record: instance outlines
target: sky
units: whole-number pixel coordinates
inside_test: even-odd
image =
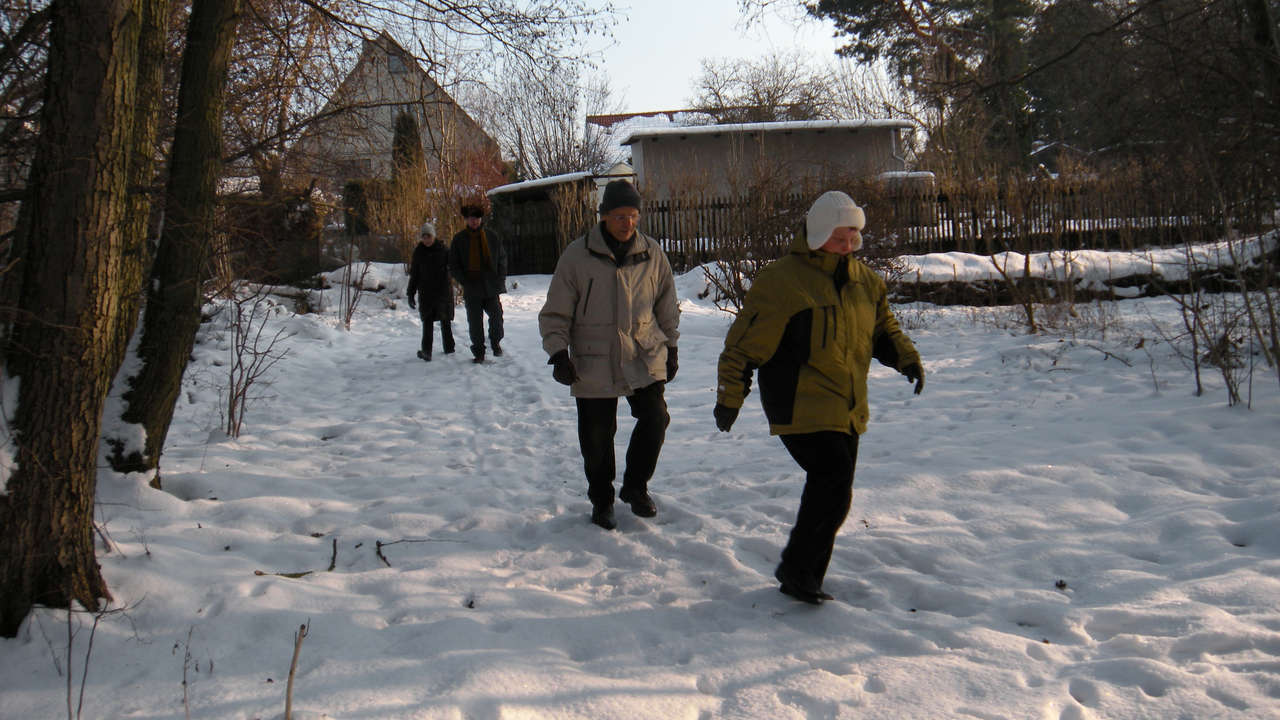
[[[66,718],[68,693],[83,718],[280,720],[297,633],[305,624],[291,700],[296,720],[547,719],[955,719],[1280,718],[1280,387],[1259,359],[1248,406],[1228,407],[1219,377],[1207,370],[1203,396],[1171,342],[1182,322],[1171,299],[1134,299],[1080,306],[1057,334],[1025,335],[1012,308],[894,306],[898,319],[921,353],[927,375],[921,396],[900,374],[876,365],[868,378],[872,420],[861,441],[852,510],[838,539],[824,587],[836,598],[816,608],[781,595],[772,574],[799,503],[804,476],[769,431],[755,392],[728,434],[712,423],[716,361],[731,317],[712,303],[701,268],[679,275],[681,370],[665,389],[672,420],[651,489],[658,517],[640,519],[620,505],[615,532],[590,525],[571,397],[552,377],[536,328],[550,276],[509,277],[504,356],[471,363],[461,310],[454,325],[461,352],[418,360],[419,319],[405,304],[403,265],[373,265],[349,331],[338,323],[337,289],[308,291],[322,312],[296,316],[291,300],[272,299],[264,336],[283,329],[285,355],[262,379],[238,439],[220,431],[232,340],[226,304],[208,307],[162,460],[164,490],[100,464],[96,513],[99,560],[115,601],[99,622],[66,612],[37,610],[15,639],[0,639],[0,718]],[[1071,256],[1080,282],[1186,266],[1168,257],[1091,252]],[[989,260],[950,253],[913,258],[907,275],[948,280],[989,276]],[[633,423],[622,403],[618,433],[619,459]],[[1036,256],[1029,266],[1061,270],[1065,259]]]
[[[833,28],[830,22],[815,20],[791,9],[766,11],[760,21],[749,26],[744,24],[737,0],[635,0],[632,4],[619,10],[620,21],[614,32],[614,45],[603,52],[600,68],[609,78],[623,112],[684,109],[693,95],[693,80],[700,75],[702,58],[751,59],[774,52],[789,52],[797,48],[821,62],[834,58],[834,51],[841,44],[831,37]]]

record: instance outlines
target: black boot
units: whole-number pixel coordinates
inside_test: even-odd
[[[617,526],[612,505],[594,505],[591,515],[591,522],[596,525],[608,530],[614,530]]]
[[[774,573],[775,577],[780,583],[780,592],[796,599],[810,604],[819,605],[825,600],[835,599],[830,595],[824,592],[812,581],[793,576],[783,564],[779,564]]]
[[[431,361],[431,357],[430,353],[427,353],[421,350],[417,351],[417,357],[425,361],[429,362]]]
[[[621,489],[618,496],[619,500],[629,505],[633,514],[641,517],[650,518],[656,516],[657,512],[656,504],[645,490],[629,488],[624,485]]]
[[[449,320],[441,321],[441,333],[443,345],[443,350],[445,354],[451,354],[455,352],[455,343],[451,325]]]
[[[503,354],[503,352],[498,341],[492,341],[492,352],[495,357],[501,357]]]

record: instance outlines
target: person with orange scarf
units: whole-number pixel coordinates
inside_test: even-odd
[[[460,206],[467,227],[453,236],[450,250],[449,265],[452,276],[461,284],[469,331],[473,361],[478,364],[484,361],[486,351],[484,325],[484,316],[489,316],[488,339],[495,358],[503,355],[500,343],[504,336],[503,311],[499,295],[506,292],[505,280],[507,267],[506,254],[500,238],[483,224],[485,212],[483,205],[475,202]]]

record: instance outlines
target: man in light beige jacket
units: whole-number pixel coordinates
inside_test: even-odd
[[[610,530],[617,526],[613,511],[616,466],[613,445],[617,427],[617,398],[626,397],[636,423],[628,446],[623,482],[618,496],[639,517],[654,517],[658,509],[647,491],[670,422],[663,387],[676,376],[679,311],[672,269],[658,242],[638,231],[640,195],[628,181],[618,180],[607,184],[600,209],[601,222],[565,249],[558,261],[538,323],[555,380],[570,386],[578,408],[578,433],[592,509],[591,522]]]

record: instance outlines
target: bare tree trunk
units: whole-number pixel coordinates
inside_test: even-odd
[[[6,370],[19,379],[18,403],[13,423],[17,460],[0,499],[0,635],[12,638],[35,603],[68,608],[73,601],[93,611],[110,595],[95,558],[92,527],[98,441],[103,400],[124,352],[123,287],[137,287],[138,279],[125,277],[141,268],[124,257],[139,244],[129,219],[134,205],[130,196],[138,173],[135,137],[142,104],[154,107],[157,95],[139,96],[138,55],[150,6],[142,0],[62,0],[52,4],[49,61],[40,135],[21,213],[18,263],[9,282],[20,283],[17,310],[5,351]]]
[[[111,465],[120,471],[156,471],[152,484],[159,484],[158,464],[201,317],[202,289],[210,256],[216,201],[216,184],[221,168],[222,137],[221,124],[227,69],[235,36],[241,0],[194,0],[188,30],[166,202],[165,224],[152,275],[138,352],[143,366],[125,394],[124,421],[143,425],[147,442],[141,456],[114,454]]]
[[[137,48],[137,98],[144,101],[135,103],[133,110],[134,132],[130,150],[132,154],[131,169],[128,180],[129,202],[125,235],[127,244],[122,255],[123,268],[120,292],[122,303],[117,330],[122,355],[137,326],[138,310],[145,295],[146,281],[150,273],[153,254],[149,231],[156,185],[156,159],[159,121],[159,100],[163,91],[165,46],[167,38],[169,0],[136,0],[141,26]]]

